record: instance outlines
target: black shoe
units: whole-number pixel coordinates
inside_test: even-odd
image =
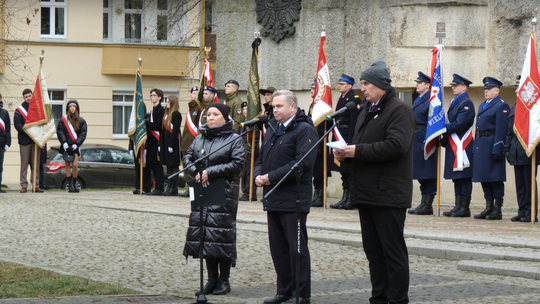
[[[525,216],[521,218],[520,221],[521,222],[526,222],[530,223],[532,220],[531,216]],[[535,222],[538,222],[538,218],[537,219],[536,217]]]
[[[139,189],[135,189],[134,191],[133,189],[133,194],[135,195],[140,194],[140,190]]]
[[[213,279],[215,280],[209,280],[205,285],[203,288],[203,294],[206,295],[212,294],[216,288],[217,284],[217,279]],[[197,297],[200,293],[200,291],[198,291],[197,290],[196,295]]]
[[[243,195],[243,196],[239,198],[239,201],[249,201],[249,199],[247,195]]]
[[[0,188],[0,193],[6,193],[6,191]]]
[[[231,290],[230,284],[228,279],[226,280],[219,279],[216,287],[214,290],[213,294],[216,295],[224,295],[230,292]]]
[[[513,222],[520,222],[522,218],[525,218],[523,217],[518,215],[511,218],[512,223]],[[530,216],[529,218],[529,223],[530,221]]]
[[[179,197],[190,197],[189,194],[189,190],[187,190],[179,194]]]
[[[163,191],[162,190],[154,189],[155,190],[151,192],[146,194],[147,195],[162,195]]]
[[[290,297],[282,295],[275,295],[274,297],[265,299],[263,303],[268,304],[279,304],[284,302],[288,300]]]
[[[299,304],[310,304],[310,298],[305,298],[299,297]],[[292,297],[287,300],[287,301],[281,303],[289,303],[293,304],[298,302],[296,302],[296,297]]]

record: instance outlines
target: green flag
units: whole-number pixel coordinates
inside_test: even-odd
[[[260,82],[258,71],[258,47],[261,42],[261,38],[256,38],[252,44],[253,51],[252,52],[251,64],[249,72],[249,76],[247,96],[247,120],[255,119],[260,116],[262,108],[261,107],[259,88],[259,80]]]
[[[143,98],[140,68],[137,70],[136,83],[136,87],[134,95],[133,104],[129,122],[128,135],[133,141],[134,145],[134,150],[135,156],[139,156],[138,155],[140,148],[146,140],[147,136],[146,124],[145,117],[145,108]]]

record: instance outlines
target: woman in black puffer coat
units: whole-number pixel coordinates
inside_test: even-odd
[[[203,256],[206,260],[208,275],[208,281],[203,290],[203,294],[223,295],[231,291],[229,282],[230,270],[234,261],[237,257],[236,250],[236,218],[238,205],[239,187],[239,177],[243,167],[245,151],[241,140],[237,139],[208,158],[205,165],[206,169],[200,174],[195,174],[195,165],[186,171],[205,187],[214,180],[220,178],[225,178],[225,191],[226,201],[224,205],[215,205],[203,208],[203,213],[205,234]],[[199,128],[199,134],[189,148],[184,158],[184,164],[186,168],[194,163],[198,159],[221,147],[238,136],[234,131],[234,122],[229,119],[229,106],[222,104],[212,104],[207,111],[207,123]],[[199,239],[200,235],[199,226],[200,214],[198,208],[192,208],[183,256],[199,258]]]

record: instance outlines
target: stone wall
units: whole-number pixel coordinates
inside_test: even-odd
[[[436,22],[445,22],[446,28],[445,49],[443,53],[444,82],[448,84],[453,73],[458,73],[473,81],[473,86],[482,86],[481,79],[488,75],[498,78],[507,86],[512,86],[522,66],[534,8],[540,6],[540,1],[468,0],[303,0],[299,21],[295,22],[296,34],[277,43],[268,37],[263,37],[259,53],[259,68],[261,87],[272,86],[294,90],[307,90],[315,76],[322,21],[325,20],[327,36],[327,52],[333,86],[343,72],[358,79],[361,72],[376,60],[386,60],[392,71],[393,85],[399,88],[411,88],[418,70],[428,72],[431,60],[431,50],[438,40],[435,36]],[[217,39],[217,60],[216,83],[220,84],[231,78],[240,81],[242,91],[246,88],[254,29],[263,28],[256,21],[255,0],[230,0],[216,2],[215,20]]]

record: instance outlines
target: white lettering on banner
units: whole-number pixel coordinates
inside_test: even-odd
[[[432,117],[429,121],[428,124],[431,126],[436,123],[440,121],[444,116],[444,112],[442,111],[440,112],[439,112],[437,116]]]

